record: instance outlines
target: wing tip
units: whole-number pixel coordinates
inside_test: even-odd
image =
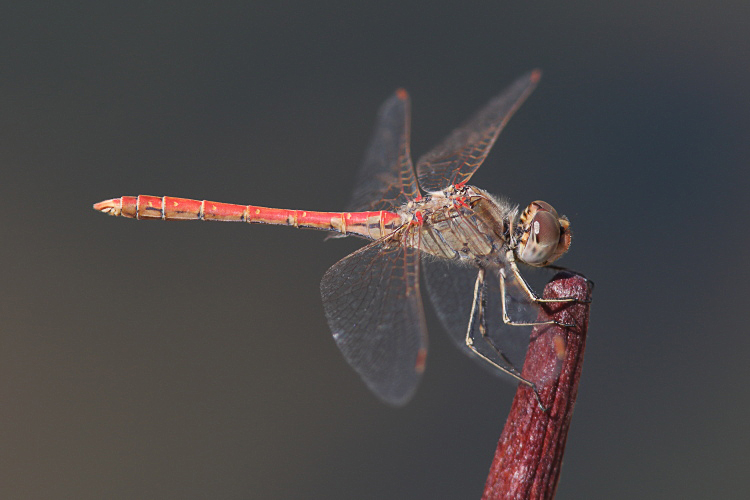
[[[538,83],[541,78],[542,74],[542,70],[538,68],[536,68],[531,71],[530,75],[530,79],[534,84]]]
[[[395,92],[396,97],[401,100],[404,101],[408,99],[409,97],[408,92],[403,88],[398,88]]]
[[[418,350],[417,357],[415,364],[415,370],[418,374],[422,374],[424,372],[426,363],[427,350],[423,347]]]

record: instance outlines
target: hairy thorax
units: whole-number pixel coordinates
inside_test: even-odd
[[[518,209],[496,199],[481,189],[471,186],[467,186],[456,188],[452,186],[444,191],[430,192],[420,200],[409,202],[399,214],[404,221],[411,220],[420,229],[409,232],[409,245],[416,246],[422,251],[438,258],[450,259],[476,265],[480,264],[489,265],[496,264],[511,242],[512,226],[517,217]]]

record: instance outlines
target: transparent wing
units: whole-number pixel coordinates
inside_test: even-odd
[[[439,260],[424,258],[423,269],[429,296],[444,327],[459,348],[485,368],[497,375],[506,376],[509,381],[513,380],[478,356],[467,347],[465,341],[475,297],[475,286],[479,269],[447,260]],[[499,269],[488,269],[478,298],[483,302],[477,306],[484,308],[482,314],[474,314],[472,327],[474,333],[475,347],[484,355],[501,366],[521,371],[530,339],[531,327],[509,325],[503,322]],[[511,320],[519,322],[536,322],[543,308],[530,300],[518,282],[512,279],[506,280],[506,304]],[[479,328],[480,321],[484,322],[491,344],[482,340]],[[545,380],[538,380],[537,383],[542,384]],[[501,356],[494,347],[501,351]]]
[[[420,187],[426,191],[435,191],[444,189],[454,184],[468,180],[483,162],[501,131],[510,118],[533,90],[541,77],[540,70],[534,70],[515,81],[510,87],[492,100],[461,127],[452,132],[444,142],[420,158],[417,165],[417,173]]]
[[[386,210],[391,211],[413,199],[419,194],[410,153],[409,140],[410,118],[410,104],[407,92],[400,89],[382,105],[379,111],[376,128],[361,168],[351,202],[346,211],[373,211]]]
[[[476,355],[466,346],[465,339],[473,301],[474,287],[478,272],[477,268],[458,264],[453,261],[425,256],[422,260],[422,268],[430,299],[444,328],[458,347],[472,357]]]
[[[424,368],[427,345],[426,327],[419,287],[419,263],[418,250],[407,245],[406,238],[410,237],[410,226],[405,226],[402,230],[375,242],[344,258],[326,272],[321,283],[321,291],[326,315],[336,343],[349,363],[360,375],[371,390],[385,402],[395,405],[405,404],[413,395]]]

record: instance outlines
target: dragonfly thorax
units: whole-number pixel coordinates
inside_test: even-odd
[[[476,264],[497,265],[503,258],[507,249],[511,247],[513,225],[518,216],[518,208],[496,199],[481,189],[471,186],[463,186],[459,188],[452,186],[446,190],[427,193],[424,197],[407,205],[402,214],[402,218],[407,219],[411,217],[422,220],[419,226],[419,242],[414,241],[422,251],[440,258],[463,261]]]
[[[419,229],[419,242],[413,241],[423,251],[436,257],[462,261],[484,266],[502,266],[507,259],[506,255],[510,250],[516,260],[539,267],[548,265],[566,252],[570,244],[570,232],[568,219],[560,215],[546,202],[534,201],[519,215],[519,208],[474,186],[451,186],[445,190],[427,193],[423,198],[409,202],[399,213],[403,221],[412,221]]]

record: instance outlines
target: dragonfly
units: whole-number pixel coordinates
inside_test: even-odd
[[[428,293],[442,323],[461,349],[494,371],[508,375],[532,389],[540,402],[538,389],[546,380],[529,380],[519,370],[529,341],[528,326],[561,324],[544,313],[548,302],[576,302],[576,298],[542,299],[532,289],[518,267],[548,267],[568,250],[571,241],[570,222],[545,201],[534,201],[524,209],[467,183],[487,156],[504,126],[538,84],[542,73],[536,69],[519,78],[437,146],[413,164],[410,151],[410,98],[401,88],[382,104],[347,212],[331,212],[281,209],[161,196],[124,196],[95,203],[94,208],[109,215],[140,219],[229,221],[272,224],[331,231],[333,237],[355,236],[371,242],[334,264],[323,276],[320,287],[325,314],[335,342],[349,363],[379,399],[398,407],[411,399],[424,371],[427,352],[427,330],[420,287],[420,273],[424,274]],[[566,347],[556,347],[561,360]],[[514,334],[524,327],[527,335]]]

